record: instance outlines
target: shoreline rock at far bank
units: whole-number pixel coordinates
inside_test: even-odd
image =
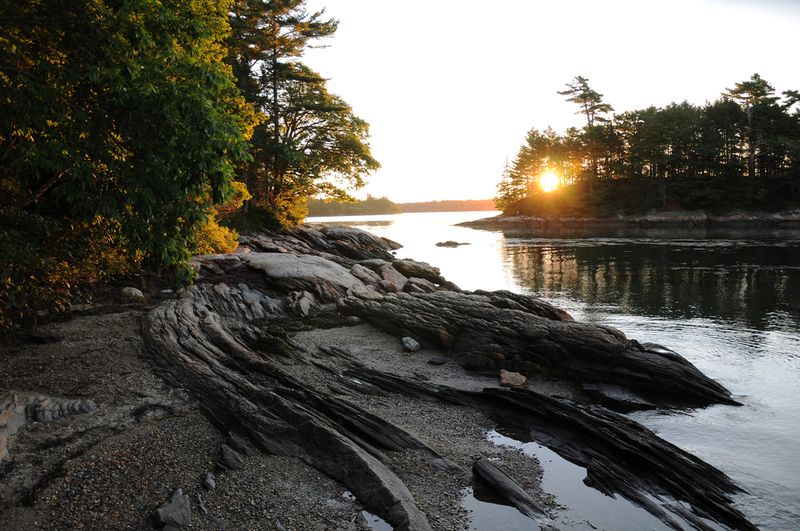
[[[497,216],[459,223],[458,226],[489,230],[506,229],[535,229],[594,228],[679,228],[683,229],[736,228],[758,229],[763,228],[800,228],[800,209],[778,212],[732,212],[721,214],[716,214],[704,211],[654,211],[638,215],[619,215],[611,217],[542,217],[522,215],[507,216],[503,214]]]

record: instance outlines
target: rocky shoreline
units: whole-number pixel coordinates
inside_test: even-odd
[[[730,393],[669,348],[634,341],[612,327],[576,322],[565,312],[541,300],[507,292],[464,292],[444,278],[434,266],[392,256],[397,244],[355,229],[301,227],[289,232],[245,236],[238,254],[197,257],[200,281],[178,294],[165,294],[142,302],[92,307],[68,321],[49,324],[38,333],[44,344],[23,338],[4,349],[0,371],[0,435],[6,429],[7,455],[0,458],[0,520],[14,529],[145,528],[252,529],[371,529],[379,519],[397,529],[467,529],[471,518],[463,503],[465,492],[479,486],[544,529],[558,528],[559,502],[542,488],[540,463],[529,454],[490,443],[486,432],[510,426],[587,471],[585,483],[605,494],[625,497],[668,526],[706,527],[706,519],[734,529],[756,529],[732,504],[739,487],[719,471],[616,412],[739,404]]]
[[[502,215],[459,223],[460,226],[483,229],[531,229],[608,228],[659,228],[710,229],[722,228],[737,229],[800,228],[800,209],[781,212],[734,212],[723,214],[716,214],[705,211],[667,211],[651,212],[641,215],[619,215],[611,217],[541,217],[521,215]]]

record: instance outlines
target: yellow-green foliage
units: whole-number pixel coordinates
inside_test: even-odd
[[[238,234],[235,230],[219,225],[217,219],[212,216],[205,225],[202,226],[196,235],[195,245],[193,251],[197,254],[210,254],[229,253],[234,251],[238,245]]]
[[[210,210],[207,222],[201,226],[195,235],[195,244],[192,251],[196,254],[217,254],[234,252],[238,245],[238,233],[233,229],[219,225],[218,220],[228,217],[241,207],[244,203],[252,197],[244,183],[237,181],[232,181],[232,187],[233,191],[229,200],[222,204],[216,205]]]

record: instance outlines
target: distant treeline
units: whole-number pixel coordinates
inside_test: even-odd
[[[599,93],[590,88],[587,79],[578,76],[560,93],[577,105],[586,122],[583,128],[570,128],[561,135],[551,129],[530,131],[512,164],[508,166],[498,186],[497,206],[508,213],[572,216],[578,215],[603,216],[619,212],[636,213],[652,209],[775,210],[797,207],[800,203],[800,91],[787,90],[778,95],[768,82],[756,74],[726,90],[718,100],[699,106],[684,102],[615,114]],[[543,190],[544,179],[552,180],[557,175],[559,186],[550,191]]]
[[[368,195],[367,199],[355,202],[346,202],[326,201],[318,199],[308,199],[307,204],[308,211],[310,216],[335,216],[385,214],[393,214],[405,212],[434,212],[477,211],[488,211],[496,209],[494,201],[490,199],[482,200],[452,200],[406,203],[394,203],[386,197],[376,198]]]
[[[308,216],[335,216],[358,215],[389,214],[401,213],[399,206],[386,197],[376,198],[368,195],[367,199],[355,202],[326,201],[319,199],[307,199]]]
[[[401,203],[398,205],[402,212],[449,212],[472,211],[489,211],[496,210],[494,201],[490,199],[484,200],[449,200],[425,202]]]

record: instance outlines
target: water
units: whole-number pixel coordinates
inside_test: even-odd
[[[578,319],[609,324],[623,330],[629,337],[663,344],[680,352],[701,370],[727,387],[745,405],[739,408],[724,406],[681,412],[641,412],[629,415],[666,439],[723,470],[750,493],[737,497],[737,507],[762,529],[791,530],[800,528],[800,309],[800,231],[721,231],[607,230],[601,233],[584,230],[538,234],[475,230],[451,225],[458,222],[495,215],[487,212],[463,212],[332,218],[326,220],[362,228],[404,244],[397,256],[426,261],[440,268],[444,276],[465,289],[504,289],[543,296],[572,313]],[[434,244],[447,239],[471,244],[454,248],[439,248]]]
[[[559,511],[555,527],[563,531],[578,531],[592,528],[619,531],[632,531],[646,530],[669,531],[669,527],[656,517],[620,496],[607,496],[594,489],[584,485],[583,480],[586,476],[586,469],[564,459],[548,448],[533,441],[521,441],[508,435],[502,434],[496,430],[491,430],[486,437],[496,445],[516,448],[536,458],[540,463],[543,472],[542,489],[555,496],[564,509]]]

